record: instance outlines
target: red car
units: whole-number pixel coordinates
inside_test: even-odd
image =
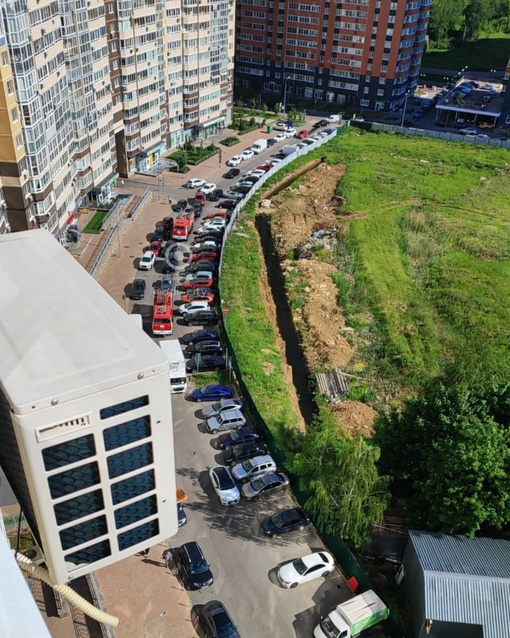
[[[206,198],[204,193],[200,191],[198,191],[195,195],[194,201],[196,204],[200,204],[205,205],[206,201]]]
[[[200,275],[196,275],[191,278],[183,281],[182,285],[184,289],[189,289],[202,288],[206,287],[208,288],[214,286],[214,281],[211,275],[207,277]]]
[[[273,166],[274,165],[270,162],[266,162],[268,163],[264,163],[263,165],[257,166],[256,170],[261,170],[266,172],[270,170]]]
[[[181,303],[188,303],[194,301],[206,301],[210,304],[214,303],[215,296],[214,292],[207,288],[188,289],[188,292],[181,295]]]
[[[162,246],[162,241],[156,240],[154,240],[150,242],[149,251],[153,252],[156,256],[158,256],[161,250]]]
[[[310,133],[306,130],[302,130],[298,132],[296,137],[298,138],[296,139],[302,139],[308,136],[309,134]]]
[[[219,211],[215,211],[207,214],[204,219],[211,219],[215,217],[220,217],[225,218],[230,221],[231,215],[231,211]]]
[[[216,261],[219,255],[219,253],[215,251],[205,251],[201,252],[191,253],[191,262],[202,260],[209,261]]]

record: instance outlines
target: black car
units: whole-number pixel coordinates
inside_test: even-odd
[[[199,622],[206,638],[242,638],[237,628],[225,607],[221,602],[214,600],[204,605],[199,616]]]
[[[256,176],[248,176],[242,180],[245,182],[248,182],[254,184],[258,181],[259,181],[260,177]]]
[[[146,282],[144,279],[140,279],[136,278],[133,282],[131,286],[130,299],[135,300],[140,300],[144,298],[146,286]]]
[[[312,127],[312,129],[316,130],[316,129],[328,126],[329,122],[328,120],[324,119],[315,123]]]
[[[248,426],[241,426],[227,433],[222,434],[218,437],[217,442],[219,448],[224,449],[227,447],[245,443],[260,441],[262,437],[252,428]]]
[[[202,355],[199,352],[186,362],[186,369],[187,373],[204,372],[226,370],[226,362],[223,357],[212,355]]]
[[[214,237],[205,239],[209,236],[199,236],[201,237],[196,239],[196,244],[191,245],[191,252],[194,253],[207,252],[220,250],[221,246],[221,242],[218,238]],[[207,241],[212,243],[206,245],[202,244]]]
[[[214,354],[221,353],[223,349],[220,340],[206,340],[200,342],[188,345],[185,349],[184,353],[186,357],[191,357],[197,353],[206,354]]]
[[[219,340],[219,336],[217,331],[208,329],[204,329],[191,332],[186,334],[182,337],[182,341],[186,344],[198,343],[198,342],[210,340]]]
[[[224,179],[232,179],[240,175],[240,169],[236,168],[232,168],[226,172],[223,176]]]
[[[164,228],[161,226],[157,226],[154,231],[152,235],[151,241],[164,241]]]
[[[181,503],[177,504],[178,526],[179,528],[184,526],[187,522],[187,516],[184,507]]]
[[[276,144],[276,140],[274,138],[271,138],[267,139],[267,144],[268,148],[274,146]]]
[[[182,318],[182,320],[185,324],[189,326],[204,325],[214,325],[218,323],[218,318],[217,314],[215,310],[204,310],[188,316]]]
[[[308,515],[300,508],[293,508],[291,509],[283,510],[268,517],[263,520],[260,528],[262,533],[273,538],[281,534],[296,530],[303,530],[310,522]]]
[[[212,585],[214,581],[213,575],[202,551],[198,543],[194,541],[183,544],[178,550],[176,558],[176,562],[180,573],[186,584],[192,589],[201,589]]]
[[[206,196],[207,201],[215,202],[219,201],[224,195],[223,191],[221,188],[217,188]]]
[[[226,210],[234,210],[238,203],[236,200],[232,199],[228,199],[223,201],[218,204],[218,208],[222,208]]]
[[[196,220],[198,218],[201,216],[203,209],[203,204],[199,203],[194,203],[192,207],[194,212],[194,216]]]
[[[227,447],[223,450],[223,457],[224,461],[227,465],[231,465],[235,463],[239,463],[257,456],[267,454],[267,449],[263,444],[256,442],[249,442]]]
[[[186,199],[182,199],[177,201],[177,203],[172,206],[172,210],[177,213],[178,213],[186,209],[188,205],[188,203]]]
[[[191,263],[187,265],[184,271],[186,274],[190,274],[198,272],[205,272],[205,271],[214,273],[217,269],[217,263],[210,261],[197,261]]]

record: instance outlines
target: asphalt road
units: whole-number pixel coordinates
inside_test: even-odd
[[[337,604],[351,596],[340,570],[336,570],[325,579],[321,578],[291,590],[282,589],[276,578],[277,569],[283,562],[323,548],[320,540],[311,526],[301,532],[297,531],[277,539],[269,539],[260,534],[259,525],[264,516],[293,505],[291,493],[282,493],[262,498],[256,503],[243,502],[232,508],[221,507],[209,481],[208,469],[221,461],[221,454],[215,447],[216,437],[204,432],[200,404],[190,402],[182,395],[173,395],[173,410],[177,482],[188,494],[186,506],[188,522],[170,542],[173,548],[192,540],[198,541],[211,567],[215,580],[214,584],[205,590],[189,592],[192,605],[199,606],[213,599],[221,600],[227,607],[244,638],[267,638],[271,636],[282,638],[310,638],[321,612],[329,612]],[[262,163],[284,143],[273,149],[269,149],[240,166],[243,173]],[[221,178],[226,169],[222,167],[211,181],[224,188],[231,183]],[[175,321],[173,337],[178,337],[190,330]],[[149,284],[161,277],[154,271],[143,273]],[[206,203],[204,214],[210,212],[216,204]],[[150,284],[145,299],[150,299]]]

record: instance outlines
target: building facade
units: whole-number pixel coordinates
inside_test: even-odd
[[[346,1],[324,0],[307,0],[303,2],[290,2],[267,0],[237,0],[235,84],[240,90],[244,89],[277,96],[277,100],[288,105],[297,100],[308,100],[318,103],[331,102],[337,105],[388,111],[401,108],[407,94],[417,87],[422,56],[426,46],[426,38],[431,0],[356,0]]]
[[[115,180],[132,172],[148,170],[165,152],[189,139],[203,139],[231,121],[234,48],[234,0],[207,2],[200,0],[0,0],[0,133],[3,143],[0,152],[0,233],[44,227],[64,241],[66,225],[71,222],[79,205],[110,200]]]

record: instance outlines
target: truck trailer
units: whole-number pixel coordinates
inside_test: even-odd
[[[380,598],[376,595],[374,591],[370,590],[340,604],[325,618],[316,627],[314,631],[314,638],[355,638],[364,630],[372,627],[388,617],[388,608]]]
[[[181,393],[187,391],[187,382],[185,360],[181,345],[177,339],[160,341],[159,344],[161,349],[167,358],[170,368],[169,372],[171,389],[171,393]]]

